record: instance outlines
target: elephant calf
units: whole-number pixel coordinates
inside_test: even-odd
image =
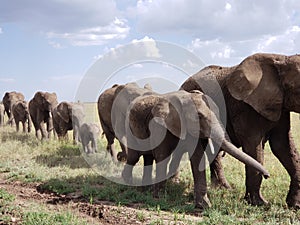
[[[207,187],[205,169],[205,164],[202,163],[204,154],[207,154],[212,161],[218,152],[212,153],[203,149],[202,144],[210,138],[225,151],[242,162],[252,167],[263,174],[267,178],[269,174],[262,165],[251,157],[239,150],[225,138],[225,132],[215,112],[216,106],[210,99],[199,91],[195,91],[191,93],[184,91],[178,91],[162,95],[156,94],[138,97],[131,104],[127,113],[129,124],[127,132],[128,148],[127,161],[122,173],[122,176],[127,183],[132,183],[132,172],[133,166],[138,162],[140,155],[145,155],[152,156],[156,162],[156,177],[155,183],[159,183],[163,181],[168,177],[167,170],[168,161],[171,154],[175,157],[171,159],[170,171],[172,172],[176,170],[184,152],[188,152],[189,154],[194,181],[195,203],[197,208],[205,208],[211,205],[207,195]],[[151,170],[144,168],[143,182],[151,182]],[[154,194],[157,195],[159,185],[157,185]]]
[[[100,132],[100,128],[97,124],[91,123],[84,123],[80,126],[79,131],[80,141],[81,141],[83,149],[85,153],[93,153],[97,152],[97,138]]]
[[[24,101],[19,101],[15,103],[12,107],[12,112],[13,118],[12,116],[11,120],[13,119],[15,120],[16,128],[17,133],[19,130],[19,124],[21,121],[23,128],[23,132],[26,132],[26,121],[27,123],[27,132],[31,132],[31,119],[29,113],[28,104],[27,102],[23,100]]]

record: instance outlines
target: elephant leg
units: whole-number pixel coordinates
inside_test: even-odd
[[[41,135],[42,137],[41,136],[42,140],[49,138],[48,137],[48,135],[44,125],[44,124],[43,120],[41,123],[40,121],[40,127]]]
[[[23,133],[26,133],[26,122],[24,121],[23,123],[22,121]]]
[[[203,150],[202,146],[198,145],[192,156],[190,158],[190,162],[194,180],[194,189],[195,203],[195,207],[200,209],[201,210],[211,207],[211,203],[208,197],[207,192],[207,187],[206,172],[207,171],[203,170],[200,171],[199,167],[201,160],[203,156]]]
[[[221,160],[222,160],[222,152],[219,152],[216,157],[211,163],[210,165],[211,177],[211,183],[212,187],[223,187],[227,189],[230,189],[231,187],[227,180],[225,176],[224,171]]]
[[[171,157],[171,161],[169,166],[168,177],[173,177],[175,180],[178,179],[179,175],[179,169],[180,163],[182,159],[184,153],[185,152],[180,150],[182,149],[178,149],[178,151],[173,152]]]
[[[127,161],[122,172],[122,177],[124,181],[128,184],[132,184],[133,180],[132,174],[133,166],[138,162],[140,157],[140,153],[137,151],[133,150],[129,148],[128,149],[128,154]]]
[[[300,208],[300,156],[296,148],[291,134],[290,127],[290,117],[289,113],[284,113],[286,114],[282,116],[278,126],[271,130],[269,140],[270,145],[271,149],[274,154],[279,160],[287,171],[290,177],[290,184],[289,191],[287,196],[286,201],[289,207]]]
[[[161,161],[156,161],[156,172],[155,183],[154,188],[153,195],[155,198],[159,198],[159,191],[165,187],[165,185],[167,177],[167,166],[168,162],[167,160],[163,160]]]
[[[93,153],[97,153],[98,149],[97,148],[97,140],[95,136],[92,140],[92,144],[91,142],[92,146],[92,149]]]
[[[19,132],[19,122],[16,122],[16,131]]]
[[[113,135],[105,133],[105,136],[107,140],[107,145],[106,149],[108,153],[109,152],[114,162],[115,162],[119,161],[117,160],[117,156],[114,144],[114,141],[115,137]]]
[[[245,199],[249,204],[257,206],[268,204],[268,203],[263,197],[260,191],[260,187],[262,182],[262,176],[258,171],[251,167],[246,165],[246,190]],[[264,159],[263,146],[263,138],[254,138],[250,140],[245,140],[242,145],[243,151],[262,164],[263,164]]]
[[[143,174],[142,182],[143,186],[145,186],[151,184],[152,184],[152,176],[153,164],[154,158],[152,154],[144,154],[143,157],[144,161]]]

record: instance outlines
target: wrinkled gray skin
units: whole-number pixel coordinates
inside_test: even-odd
[[[4,116],[5,108],[3,104],[1,102],[0,105],[0,127],[4,125]]]
[[[201,90],[205,87],[210,87],[214,85],[211,82],[214,76],[217,80],[222,89],[225,100],[227,113],[227,122],[226,129],[229,136],[234,145],[243,147],[242,150],[263,164],[264,156],[263,151],[265,142],[268,140],[272,151],[286,169],[290,177],[290,186],[286,201],[289,207],[300,208],[300,156],[293,141],[290,130],[290,111],[300,113],[300,55],[289,56],[274,54],[263,54],[261,53],[252,55],[243,60],[239,65],[232,67],[210,66],[203,69],[186,80],[180,88],[188,91],[197,90]],[[262,180],[261,174],[250,167],[246,165],[246,191],[245,198],[250,204],[257,205],[262,205],[267,203],[260,192],[260,188]],[[203,92],[212,98],[219,106],[218,97],[213,89],[208,89]]]
[[[31,119],[29,113],[28,103],[27,102],[23,100],[24,101],[19,101],[13,105],[12,110],[13,117],[15,121],[16,126],[16,130],[18,133],[19,129],[19,124],[21,121],[22,125],[24,134],[26,132],[31,132]]]
[[[179,157],[174,157],[179,161],[183,153],[188,152],[190,157],[191,167],[193,173],[195,198],[195,207],[203,209],[211,205],[207,195],[207,187],[205,171],[205,166],[200,172],[199,167],[204,151],[201,142],[209,138],[221,145],[224,151],[263,174],[267,178],[269,174],[262,165],[246,154],[239,150],[227,140],[224,137],[224,130],[217,117],[209,107],[211,105],[215,106],[211,101],[208,106],[208,98],[200,92],[189,93],[185,91],[179,91],[161,95],[151,95],[138,97],[130,105],[130,110],[127,115],[129,119],[129,128],[135,138],[128,138],[128,150],[127,161],[121,176],[129,183],[132,181],[132,168],[138,162],[140,155],[152,155],[157,164],[156,169],[156,182],[159,182],[167,178],[167,161],[165,161],[178,145]],[[145,169],[143,177],[144,181],[151,180],[151,170]],[[131,146],[137,146],[144,150],[148,147],[153,146],[149,151],[138,151]],[[162,137],[164,137],[159,144],[155,142]],[[162,136],[165,130],[167,135]],[[157,192],[157,187],[154,191]]]
[[[15,91],[11,91],[13,92],[6,92],[2,100],[3,103],[5,108],[5,111],[7,115],[9,120],[8,119],[8,124],[13,125],[14,123],[12,111],[12,106],[18,102],[19,101],[23,101],[25,98],[23,94]]]
[[[57,97],[56,93],[42,92],[40,91],[35,93],[34,97],[30,100],[29,105],[29,110],[32,121],[36,131],[36,137],[39,138],[39,132],[41,132],[41,140],[50,138],[50,132],[55,130],[53,128],[52,111],[58,103],[57,101]],[[46,130],[44,125],[46,122]]]
[[[126,145],[125,134],[125,122],[126,112],[128,107],[132,100],[139,96],[146,95],[152,93],[150,85],[145,85],[145,87],[141,88],[135,83],[129,83],[124,85],[114,85],[113,87],[106,90],[99,96],[98,101],[98,113],[103,132],[107,140],[107,150],[111,155],[115,162],[122,161],[126,159],[127,150],[125,146]],[[115,138],[119,140],[122,151],[117,154],[114,146],[114,142]],[[112,112],[113,104],[114,106],[114,111]],[[118,131],[118,137],[116,131]]]
[[[68,134],[67,136],[68,131],[73,129],[72,114],[72,103],[63,101],[64,102],[59,103],[53,110],[52,112],[53,118],[53,125],[57,135],[59,139],[60,140],[64,139],[68,139]],[[75,134],[73,131],[73,139],[75,142]]]
[[[97,124],[91,123],[83,123],[80,127],[79,132],[80,136],[80,140],[82,144],[83,149],[85,153],[96,153],[97,151],[97,139],[100,133],[100,128]]]

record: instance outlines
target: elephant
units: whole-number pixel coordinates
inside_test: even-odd
[[[213,65],[204,68],[190,77],[181,85],[181,89],[188,91],[198,90],[202,91],[213,99],[219,107],[218,94],[213,88],[207,88],[203,91],[204,87],[213,86],[212,80],[216,79],[217,83],[221,88],[225,103],[227,114],[222,116],[227,118],[226,130],[233,144],[238,147],[242,147],[243,151],[261,163],[263,163],[264,157],[263,149],[266,142],[268,140],[272,152],[276,156],[287,171],[290,177],[290,185],[286,200],[288,206],[294,208],[300,208],[300,157],[292,138],[290,120],[290,111],[300,113],[300,55],[294,55],[288,56],[279,54],[257,53],[247,57],[239,64],[232,67],[225,67]],[[262,180],[261,174],[257,173],[254,169],[246,165],[246,189],[245,198],[249,204],[256,205],[265,205],[267,202],[262,195],[260,191]]]
[[[28,104],[29,103],[24,100],[22,101],[18,101],[17,103],[13,104],[12,109],[13,118],[14,118],[16,126],[16,130],[18,133],[19,129],[19,124],[21,121],[23,128],[23,132],[26,133],[26,132],[30,133],[31,131],[31,119],[29,113]],[[26,129],[26,121],[27,123],[27,132]]]
[[[3,104],[4,103],[0,103],[0,127],[4,125],[4,116],[5,108]]]
[[[172,152],[176,155],[171,162],[177,164],[184,152],[188,152],[190,157],[190,162],[194,180],[195,204],[196,208],[204,209],[211,206],[210,200],[207,195],[207,187],[205,171],[205,166],[200,170],[199,166],[203,163],[204,150],[202,147],[202,142],[206,142],[209,137],[221,146],[224,151],[261,173],[267,178],[269,174],[263,166],[251,157],[239,150],[226,139],[224,128],[218,119],[214,112],[216,107],[210,99],[198,90],[190,93],[182,90],[161,95],[155,94],[137,97],[131,104],[127,113],[128,123],[127,129],[128,151],[126,164],[123,169],[122,176],[125,181],[130,183],[132,179],[132,170],[134,165],[138,162],[140,155],[152,155],[156,163],[156,172],[155,183],[159,183],[167,178],[167,170],[168,158]],[[144,169],[143,180],[151,179],[151,170]],[[158,185],[153,195],[157,194]]]
[[[83,123],[80,127],[79,132],[80,140],[82,144],[83,150],[86,153],[96,153],[97,151],[97,138],[100,132],[100,128],[97,124],[93,123]]]
[[[39,138],[39,130],[41,133],[41,138],[42,140],[50,138],[50,133],[53,129],[52,111],[58,103],[57,101],[57,97],[56,93],[43,92],[39,91],[37,92],[36,92],[34,96],[29,102],[29,110],[32,121],[35,128],[36,133],[36,137]],[[45,129],[44,124],[45,122],[47,126],[47,130]]]
[[[4,105],[6,114],[7,114],[8,118],[8,124],[13,125],[13,120],[12,107],[17,101],[21,101],[25,100],[25,98],[23,94],[19,92],[13,91],[11,92],[7,92],[5,93],[3,98],[2,101]]]
[[[100,94],[97,105],[98,109],[98,113],[103,132],[107,140],[107,150],[111,155],[115,162],[125,160],[127,151],[126,146],[126,140],[124,139],[125,129],[125,119],[127,108],[132,100],[139,96],[149,94],[153,92],[149,84],[145,84],[144,88],[140,88],[136,83],[129,83],[124,85],[114,85]],[[122,151],[117,154],[114,145],[114,139],[116,138],[119,140]],[[118,132],[116,135],[116,131]]]
[[[72,112],[73,103],[72,103],[64,101],[55,106],[52,112],[53,118],[53,125],[57,135],[60,140],[63,139],[67,139],[67,133],[68,131],[73,129]],[[73,140],[75,143],[75,138],[76,134],[77,133],[73,132]]]

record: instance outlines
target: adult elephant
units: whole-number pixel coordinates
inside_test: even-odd
[[[3,97],[2,101],[4,105],[6,114],[7,114],[9,121],[8,119],[8,124],[13,125],[13,121],[12,106],[19,101],[23,101],[25,98],[23,94],[19,92],[13,91],[11,92],[6,92]]]
[[[4,115],[5,109],[3,104],[1,102],[0,105],[0,127],[4,125]]]
[[[72,118],[72,103],[71,103],[64,101],[55,106],[53,110],[52,109],[53,121],[53,125],[57,135],[59,139],[67,139],[67,133],[68,131],[73,129]],[[73,136],[75,137],[75,133]],[[73,138],[74,140],[76,139],[74,138]]]
[[[79,140],[79,128],[82,123],[83,125],[84,114],[84,110],[82,105],[80,104],[63,101],[53,108],[52,112],[53,118],[53,125],[57,135],[59,139],[67,139],[67,133],[69,130],[73,130],[73,141],[77,144]]]
[[[132,100],[139,96],[148,94],[152,93],[152,89],[149,85],[145,85],[145,87],[141,88],[135,83],[128,83],[124,85],[114,85],[110,88],[106,90],[99,96],[97,105],[98,109],[98,113],[103,132],[107,140],[107,150],[111,155],[114,161],[121,161],[126,159],[126,153],[125,126],[125,122],[126,112],[128,107]],[[119,140],[122,151],[117,154],[114,146],[114,142],[115,138]]]
[[[264,157],[263,153],[264,143],[268,140],[272,151],[286,169],[290,177],[290,186],[286,201],[289,207],[300,208],[300,158],[291,136],[290,127],[290,111],[300,113],[300,55],[296,55],[288,56],[276,54],[254,54],[243,60],[239,65],[231,67],[209,66],[203,69],[189,78],[182,84],[181,88],[188,91],[197,90],[203,90],[203,87],[213,86],[212,80],[216,79],[222,90],[226,105],[227,115],[227,124],[226,128],[232,142],[237,146],[241,146],[244,151],[252,157],[262,163]],[[253,168],[246,166],[246,190],[245,199],[250,203],[254,205],[262,205],[268,203],[264,199],[260,192],[260,188],[262,180],[261,174],[257,173]],[[218,93],[213,89],[206,88],[205,93],[214,99],[218,102]]]
[[[50,133],[53,129],[52,112],[53,108],[58,104],[57,100],[57,96],[56,93],[43,92],[39,91],[38,91],[30,101],[29,104],[29,110],[32,121],[36,131],[36,137],[39,138],[39,130],[41,133],[41,138],[44,139],[50,138]],[[47,126],[47,129],[45,129],[44,124],[45,122]]]
[[[24,134],[26,132],[31,132],[31,119],[29,114],[28,103],[27,101],[23,100],[24,101],[19,101],[12,106],[12,111],[13,117],[15,121],[16,126],[16,130],[18,133],[19,129],[19,124],[21,121],[22,125]],[[26,124],[27,122],[27,126]],[[27,131],[26,129],[27,127]]]
[[[195,91],[191,93],[182,90],[176,92],[160,95],[155,94],[136,98],[131,104],[128,112],[129,130],[133,136],[128,135],[128,150],[127,161],[122,174],[125,181],[130,182],[132,174],[132,168],[138,161],[140,155],[152,154],[156,162],[156,184],[167,178],[167,172],[168,158],[172,152],[176,155],[172,160],[180,160],[183,153],[188,152],[190,157],[191,167],[194,180],[195,204],[197,208],[206,208],[211,205],[207,195],[207,187],[205,169],[205,164],[202,160],[204,153],[202,146],[202,142],[209,138],[221,146],[223,150],[227,152],[239,160],[245,163],[255,170],[260,172],[267,178],[269,175],[262,165],[246,154],[240,151],[225,138],[225,132],[217,117],[214,112],[216,108],[214,104],[209,98],[199,91]],[[151,179],[151,173],[144,174],[143,179]],[[202,170],[198,167],[202,164]]]

